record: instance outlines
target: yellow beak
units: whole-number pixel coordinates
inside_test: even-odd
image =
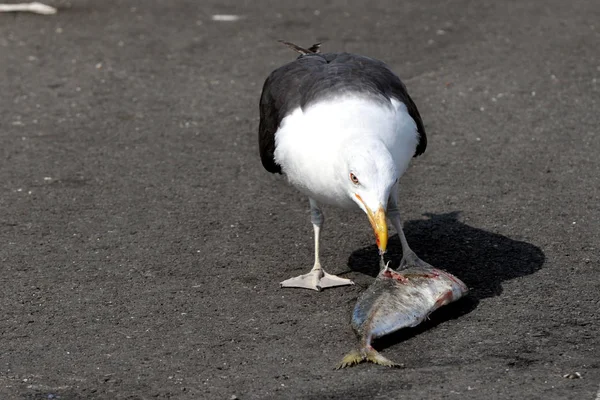
[[[388,234],[388,230],[386,220],[385,211],[381,205],[375,214],[367,207],[369,220],[373,228],[376,238],[376,242],[379,249],[380,254],[384,254],[387,248]]]
[[[366,211],[376,237],[376,241],[380,254],[384,254],[386,252],[388,239],[388,230],[386,221],[386,217],[384,208],[380,205],[378,209],[375,213],[368,207],[365,205]],[[358,195],[356,197],[364,204],[361,197]]]

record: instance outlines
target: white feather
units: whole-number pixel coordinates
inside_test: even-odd
[[[339,169],[346,167],[343,163],[343,153],[376,142],[384,143],[393,159],[398,177],[405,172],[414,153],[418,142],[418,134],[415,122],[408,113],[405,105],[393,98],[390,103],[363,96],[346,94],[342,97],[329,98],[312,105],[303,110],[299,107],[282,120],[275,138],[276,142],[275,159],[292,184],[307,195],[321,203],[347,207],[354,205],[352,198],[348,196],[345,172]]]

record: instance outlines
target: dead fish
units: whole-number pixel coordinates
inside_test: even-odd
[[[464,283],[454,276],[444,271],[431,267],[413,267],[397,272],[385,265],[376,278],[373,284],[360,295],[354,308],[351,325],[360,340],[359,348],[346,355],[336,369],[348,367],[367,361],[377,364],[392,367],[398,367],[403,366],[386,358],[376,351],[371,345],[372,340],[406,327],[414,327],[427,318],[433,311],[462,297],[468,293],[468,288]]]

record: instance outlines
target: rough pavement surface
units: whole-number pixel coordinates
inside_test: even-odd
[[[78,1],[49,3],[60,8],[56,16],[0,13],[0,399],[251,399],[274,398],[309,399],[597,399],[600,388],[600,283],[598,278],[600,230],[600,3],[596,1],[393,1],[365,3],[357,0],[301,1]],[[286,39],[305,46],[322,39],[324,51],[350,51],[383,59],[402,77],[419,107],[429,133],[429,147],[404,176],[402,202],[408,240],[424,259],[459,276],[473,289],[470,297],[438,311],[422,326],[379,341],[382,354],[407,366],[397,371],[367,364],[336,372],[333,367],[356,343],[348,321],[356,298],[377,272],[377,252],[366,216],[328,208],[323,239],[323,265],[332,272],[353,278],[358,285],[317,292],[279,288],[279,281],[309,270],[314,257],[307,199],[261,168],[257,150],[258,100],[263,81],[271,70],[297,56],[275,39]],[[399,241],[393,236],[389,258],[399,263]],[[213,21],[214,14],[239,14],[239,21]],[[580,380],[562,377],[579,372]]]

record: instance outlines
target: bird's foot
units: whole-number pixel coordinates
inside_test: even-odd
[[[311,289],[313,290],[320,291],[325,288],[332,287],[350,285],[354,285],[354,282],[349,279],[339,277],[335,275],[332,275],[319,268],[311,270],[309,273],[285,280],[280,283],[281,287],[291,287]]]
[[[426,269],[431,268],[435,268],[429,264],[418,257],[414,252],[410,251],[403,255],[402,259],[399,266],[396,270],[402,270],[411,267],[416,267]]]

